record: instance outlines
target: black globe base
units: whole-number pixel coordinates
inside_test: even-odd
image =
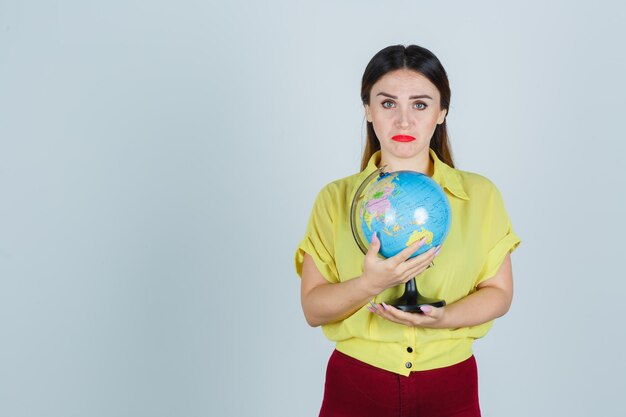
[[[405,291],[403,295],[390,304],[403,311],[417,313],[422,313],[420,306],[428,305],[439,308],[446,305],[446,301],[433,298],[426,297],[420,294],[416,287],[415,278],[413,278],[405,284]]]

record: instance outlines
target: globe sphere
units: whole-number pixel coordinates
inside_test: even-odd
[[[444,242],[449,231],[451,220],[451,211],[449,202],[444,190],[431,178],[424,174],[412,171],[398,171],[387,173],[380,170],[375,172],[363,181],[353,199],[350,216],[352,231],[356,241],[362,251],[366,253],[374,232],[378,237],[381,244],[379,253],[386,258],[392,257],[416,241],[425,239],[425,243],[409,257],[417,256]]]

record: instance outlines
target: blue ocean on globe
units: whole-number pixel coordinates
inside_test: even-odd
[[[380,252],[386,258],[392,257],[416,241],[426,238],[425,244],[418,249],[411,257],[424,253],[432,247],[442,244],[447,236],[451,220],[451,211],[449,203],[444,191],[437,183],[428,176],[421,173],[410,171],[398,171],[382,174],[366,188],[359,207],[359,217],[363,234],[369,244],[375,231],[381,243]]]

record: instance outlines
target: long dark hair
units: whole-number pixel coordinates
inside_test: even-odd
[[[406,47],[402,45],[395,45],[384,48],[380,51],[370,60],[363,74],[361,92],[362,105],[370,105],[370,95],[372,87],[379,79],[389,72],[400,69],[409,69],[420,73],[436,86],[440,94],[440,108],[446,110],[446,117],[450,106],[451,93],[446,72],[439,60],[433,53],[422,47],[415,45],[410,45]],[[453,168],[454,165],[447,133],[446,120],[442,124],[436,126],[430,145],[440,160]],[[361,171],[365,169],[370,158],[376,151],[380,150],[380,144],[374,130],[372,122],[367,122],[367,139],[361,162]]]

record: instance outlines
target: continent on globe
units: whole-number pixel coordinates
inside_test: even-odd
[[[425,244],[431,244],[433,239],[434,234],[430,231],[422,227],[421,230],[416,230],[410,235],[406,244],[407,247],[414,243],[415,242],[420,240],[424,238],[426,238],[426,240]]]
[[[363,218],[369,229],[371,230],[371,223],[374,218],[381,222],[385,222],[385,215],[391,211],[391,203],[388,198],[394,194],[395,186],[394,182],[395,177],[391,176],[387,176],[380,179],[376,188],[369,193],[366,194],[365,199],[367,203],[364,208]]]

